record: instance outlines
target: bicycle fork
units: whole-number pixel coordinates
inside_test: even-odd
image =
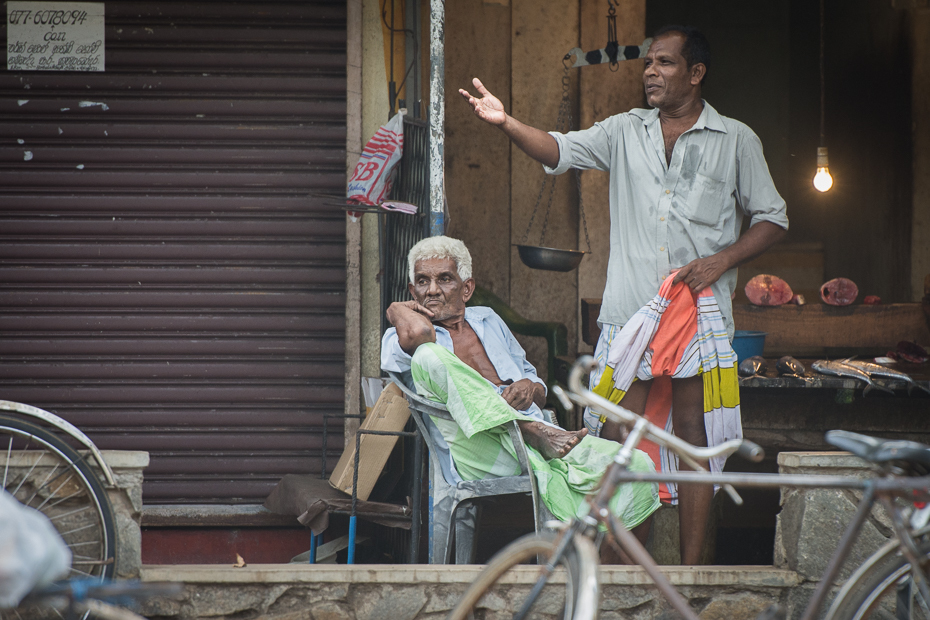
[[[546,563],[540,570],[540,576],[518,612],[513,616],[513,620],[524,620],[550,577],[561,560],[564,554],[576,535],[581,535],[586,524],[581,519],[575,519],[570,526],[563,531],[556,547]],[[566,605],[572,604],[570,601],[566,601]]]
[[[881,502],[891,518],[892,524],[900,544],[901,552],[912,568],[910,575],[899,584],[897,592],[897,603],[898,617],[911,617],[911,609],[914,603],[914,590],[915,584],[919,591],[925,608],[930,604],[930,588],[928,588],[928,579],[924,567],[921,563],[921,554],[913,538],[904,523],[900,511],[895,508],[892,501],[888,497],[882,496]],[[930,514],[925,508],[918,511],[912,520],[912,526],[915,522],[920,526],[925,525]]]

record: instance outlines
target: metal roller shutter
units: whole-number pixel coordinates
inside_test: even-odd
[[[106,2],[106,73],[0,72],[0,398],[28,403],[56,412],[85,431],[103,449],[147,450],[152,454],[143,489],[145,503],[259,503],[285,472],[319,472],[324,413],[342,414],[344,393],[345,216],[315,194],[342,192],[345,185],[346,10],[343,2]],[[327,438],[330,468],[342,450],[341,420]]]

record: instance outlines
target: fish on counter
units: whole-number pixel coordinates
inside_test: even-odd
[[[763,357],[759,356],[752,356],[740,362],[738,366],[738,375],[744,377],[763,377],[768,368],[767,363]]]
[[[887,357],[891,358],[896,361],[901,361],[914,364],[922,364],[930,360],[930,354],[922,347],[915,342],[907,341],[900,341],[897,345],[897,350],[887,352]]]
[[[812,365],[812,369],[819,373],[834,376],[857,379],[867,384],[863,391],[863,396],[873,389],[878,389],[894,394],[893,390],[872,381],[871,377],[868,373],[845,362],[822,360],[817,360]]]
[[[803,364],[796,359],[790,356],[782,356],[776,363],[776,370],[780,376],[790,376],[802,379],[806,379],[804,376],[806,369]]]
[[[820,290],[821,299],[827,304],[837,306],[846,306],[852,304],[858,296],[858,288],[854,282],[846,278],[839,277],[831,280],[823,284]]]
[[[788,302],[794,295],[789,285],[783,280],[775,276],[764,274],[759,274],[750,279],[743,290],[751,303],[758,306],[778,306]]]
[[[872,376],[876,376],[901,381],[908,385],[908,394],[911,394],[914,388],[920,389],[930,394],[930,389],[924,387],[916,383],[908,374],[871,362],[848,359],[841,362],[848,365],[862,370]]]

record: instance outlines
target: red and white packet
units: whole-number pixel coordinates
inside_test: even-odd
[[[398,113],[378,129],[365,146],[352,176],[347,185],[347,199],[371,206],[376,206],[382,203],[390,190],[393,179],[391,174],[402,156],[403,146],[403,115]]]

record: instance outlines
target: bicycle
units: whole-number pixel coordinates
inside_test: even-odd
[[[895,536],[856,570],[838,592],[824,617],[828,620],[858,620],[869,617],[891,617],[900,620],[930,617],[930,589],[926,570],[930,564],[930,503],[930,447],[912,442],[886,441],[842,431],[828,431],[826,441],[868,461],[881,476],[865,480],[832,476],[765,474],[709,473],[695,461],[736,453],[758,463],[764,455],[760,447],[747,440],[732,440],[711,448],[697,448],[649,423],[645,419],[583,388],[582,377],[596,362],[588,355],[576,361],[569,376],[569,391],[554,389],[568,411],[576,404],[592,407],[627,426],[629,433],[610,467],[605,471],[599,490],[589,495],[579,516],[552,531],[524,536],[495,555],[448,616],[449,620],[464,620],[477,611],[482,614],[482,598],[507,571],[538,556],[540,566],[536,582],[513,618],[523,619],[543,598],[544,590],[562,589],[560,585],[546,585],[558,566],[565,567],[565,603],[560,617],[577,620],[597,618],[600,591],[597,576],[599,561],[595,542],[602,538],[601,529],[605,529],[634,562],[644,570],[669,603],[685,620],[698,620],[685,598],[669,583],[643,546],[606,507],[620,484],[634,481],[718,484],[739,504],[743,503],[733,486],[772,488],[782,487],[851,489],[864,492],[855,513],[802,615],[802,620],[813,620],[820,612],[858,534],[875,501],[882,503],[891,518]],[[626,470],[633,449],[646,437],[674,451],[680,459],[695,469],[691,472],[644,474]],[[775,618],[785,613],[779,609],[768,609],[760,617]]]
[[[105,488],[87,460],[94,459],[108,487],[116,487],[113,474],[95,445],[85,434],[63,419],[47,411],[20,403],[0,400],[0,472],[2,488],[24,505],[37,509],[48,517],[72,553],[71,576],[101,580],[112,577],[115,571],[116,531],[114,513]],[[63,437],[82,448],[83,455],[65,441]]]

